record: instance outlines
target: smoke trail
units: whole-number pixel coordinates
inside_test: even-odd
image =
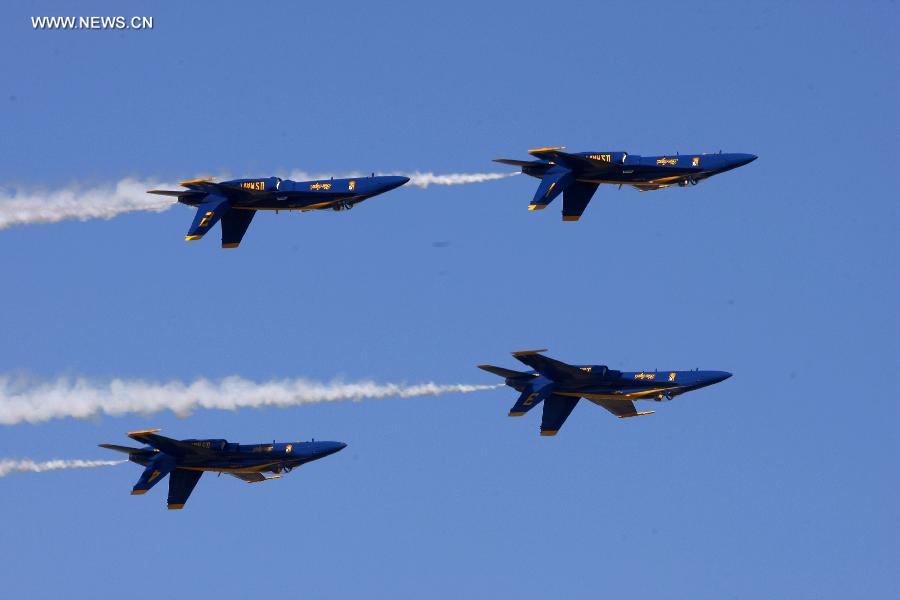
[[[436,174],[432,172],[389,172],[363,173],[356,171],[336,176],[342,178],[361,178],[373,174],[378,176],[391,175],[398,175],[410,177],[409,185],[424,189],[432,185],[441,185],[448,186],[480,183],[507,178],[519,174],[519,172],[503,173],[462,173]],[[319,174],[302,171],[292,171],[289,175],[290,179],[298,181],[321,179],[329,179],[332,174]]]
[[[124,213],[139,211],[161,212],[168,209],[173,203],[172,198],[146,194],[146,190],[156,187],[166,187],[173,189],[170,184],[126,178],[116,183],[85,188],[76,186],[54,190],[14,190],[0,189],[0,230],[19,225],[60,222],[66,220],[110,219]]]
[[[91,187],[75,186],[52,190],[32,189],[34,190],[0,188],[0,231],[18,225],[53,223],[68,220],[110,219],[125,213],[142,211],[163,212],[176,202],[170,197],[146,194],[148,189],[182,189],[177,184],[127,178],[118,182]],[[472,173],[440,174],[415,172],[404,174],[410,178],[410,184],[424,189],[431,185],[457,185],[486,182],[511,176],[518,173]],[[293,171],[288,178],[299,180],[327,179],[333,175],[317,174]],[[366,175],[358,172],[344,175],[340,177],[362,177]]]
[[[479,183],[507,178],[519,174],[519,172],[503,173],[473,173],[441,174],[413,172],[403,174],[410,178],[410,184],[424,189],[431,185],[460,185],[474,183]]]
[[[116,379],[100,383],[81,378],[71,380],[64,378],[51,382],[32,384],[15,381],[7,376],[0,376],[0,424],[35,423],[65,417],[86,418],[98,415],[118,416],[131,413],[147,414],[170,410],[179,416],[186,416],[197,409],[237,410],[241,408],[284,407],[326,402],[355,401],[393,397],[404,398],[474,392],[501,387],[494,385],[479,385],[426,383],[413,385],[387,383],[381,384],[370,381],[351,383],[334,382],[324,383],[298,378],[259,383],[236,376],[227,377],[219,381],[200,379],[187,383],[176,381],[161,383]]]
[[[121,461],[100,460],[54,460],[41,462],[37,462],[29,459],[18,460],[4,459],[0,459],[0,479],[12,473],[31,472],[37,473],[57,470],[79,468],[94,468],[104,466],[111,466],[121,464],[128,461],[120,460]]]

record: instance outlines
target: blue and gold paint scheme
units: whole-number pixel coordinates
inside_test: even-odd
[[[664,401],[670,400],[679,395],[717,383],[731,377],[731,373],[723,371],[643,371],[629,372],[613,370],[603,365],[570,365],[543,355],[546,350],[526,350],[512,353],[515,358],[533,369],[525,372],[489,365],[478,365],[481,369],[505,378],[505,384],[519,392],[520,396],[509,412],[509,416],[522,416],[542,402],[544,406],[540,431],[540,436],[555,436],[581,398],[585,398],[602,407],[620,419],[651,414],[656,411],[636,411],[634,400]]]
[[[325,441],[249,444],[231,443],[223,439],[193,439],[177,440],[158,435],[158,428],[131,432],[126,435],[146,446],[139,448],[100,443],[101,447],[128,454],[129,460],[145,467],[141,476],[132,489],[131,495],[142,495],[168,475],[169,479],[168,509],[182,509],[203,473],[209,471],[227,474],[249,483],[255,483],[278,478],[295,468],[335,453],[346,447],[343,442]],[[271,473],[275,475],[267,477],[262,473]]]
[[[348,210],[367,199],[399,187],[408,182],[409,178],[401,176],[373,176],[367,177],[305,181],[292,181],[275,177],[231,180],[218,183],[209,178],[180,182],[187,190],[149,190],[148,193],[176,197],[180,203],[197,208],[197,213],[185,237],[189,241],[199,240],[220,220],[222,225],[222,248],[237,248],[257,211],[263,210],[288,211],[333,210],[337,211]]]
[[[683,187],[696,184],[705,179],[747,164],[756,159],[757,155],[736,153],[726,154],[680,154],[644,157],[621,151],[584,152],[572,153],[563,152],[564,147],[550,147],[528,150],[535,160],[495,159],[496,162],[520,167],[522,172],[541,181],[528,209],[539,210],[546,208],[559,194],[563,194],[562,221],[578,221],[600,184],[629,185],[641,191],[657,190],[676,185]]]

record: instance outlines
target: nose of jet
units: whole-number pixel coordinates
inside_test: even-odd
[[[347,447],[347,444],[340,442],[322,442],[322,455],[325,456],[333,454]]]
[[[384,176],[383,179],[386,191],[397,188],[405,184],[411,180],[407,177],[403,176]]]
[[[753,154],[735,154],[734,159],[733,168],[740,167],[748,164],[752,162],[758,158],[758,156]]]
[[[732,373],[727,372],[723,371],[714,371],[710,373],[710,382],[713,384],[718,383],[727,379],[731,377]]]

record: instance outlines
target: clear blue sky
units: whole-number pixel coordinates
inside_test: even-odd
[[[464,172],[506,170],[489,160],[545,145],[646,154],[719,150],[759,154],[755,163],[692,188],[646,193],[602,187],[580,223],[561,223],[557,207],[539,214],[524,210],[537,183],[524,177],[462,187],[396,190],[347,213],[259,215],[239,251],[221,251],[215,234],[199,244],[182,242],[192,214],[186,207],[101,221],[15,228],[0,232],[0,372],[162,379],[226,376],[494,383],[476,364],[515,365],[508,351],[543,346],[563,360],[629,368],[728,369],[734,378],[659,407],[652,417],[621,421],[592,405],[580,405],[557,438],[538,437],[538,415],[508,419],[515,392],[237,412],[199,412],[185,421],[168,414],[2,427],[0,457],[110,458],[96,443],[125,441],[125,431],[155,425],[174,437],[225,437],[234,441],[322,438],[349,442],[348,450],[264,486],[206,476],[183,512],[165,511],[163,486],[142,497],[129,497],[137,466],[8,477],[0,480],[0,580],[7,597],[245,597],[366,598],[376,597],[885,598],[899,594],[898,349],[897,155],[900,52],[897,3],[514,3],[232,3],[12,2],[0,9],[0,184],[57,187],[137,176],[176,180],[205,173],[285,175],[292,169],[340,173],[352,170]],[[29,15],[152,15],[156,26],[147,32],[37,32]]]

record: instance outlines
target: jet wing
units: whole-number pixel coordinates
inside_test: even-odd
[[[559,149],[545,149],[536,154],[532,151],[528,151],[534,155],[554,162],[567,168],[580,171],[586,169],[593,171],[608,169],[610,172],[621,173],[624,169],[623,165],[579,155],[563,152]]]
[[[638,412],[635,407],[632,401],[623,399],[623,400],[589,399],[593,402],[604,408],[619,418],[624,418],[651,414],[656,411],[648,411]]]
[[[278,479],[282,476],[265,477],[262,473],[256,472],[251,473],[227,473],[234,477],[242,480],[249,483],[255,483],[264,481],[272,479]]]
[[[540,436],[555,436],[580,399],[579,397],[574,397],[552,394],[545,400],[542,418]]]
[[[189,454],[195,454],[200,453],[204,454],[211,453],[211,451],[191,444],[159,435],[155,432],[161,431],[158,429],[130,432],[127,434],[130,438],[158,449],[166,454],[177,457]]]
[[[584,371],[579,368],[539,354],[547,350],[527,350],[512,353],[513,357],[536,370],[543,375],[555,381],[570,379],[587,378],[591,377],[590,373]]]

